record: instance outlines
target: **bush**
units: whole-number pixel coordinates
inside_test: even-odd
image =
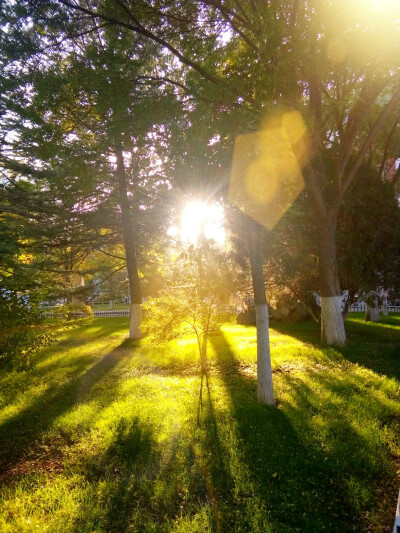
[[[93,311],[92,307],[83,303],[73,303],[71,304],[67,304],[57,307],[55,314],[56,318],[58,318],[70,320],[75,318],[88,317],[93,317]]]
[[[9,369],[16,368],[20,370],[30,367],[32,355],[41,347],[49,342],[53,335],[49,329],[42,325],[42,321],[38,304],[33,298],[27,295],[22,295],[12,291],[0,290],[0,368],[5,368]]]

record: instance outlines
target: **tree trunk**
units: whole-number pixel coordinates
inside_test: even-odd
[[[378,322],[380,318],[379,309],[379,305],[378,296],[376,291],[372,291],[368,293],[365,299],[366,303],[366,310],[365,321],[369,321]]]
[[[336,222],[328,220],[321,221],[319,237],[319,261],[320,283],[321,317],[321,340],[323,344],[341,346],[346,345],[346,335],[344,325],[344,320],[342,310],[342,300],[339,281],[337,264],[335,240],[335,230]]]
[[[130,316],[129,327],[129,339],[140,339],[142,335],[140,327],[142,320],[142,309],[141,304],[136,303],[129,306],[130,311],[129,318]]]
[[[355,299],[355,294],[357,293],[353,290],[348,289],[348,294],[347,299],[344,306],[343,311],[343,317],[346,318],[348,314],[350,306],[354,303]]]
[[[388,292],[386,291],[383,292],[383,296],[382,311],[384,316],[388,316]]]
[[[203,337],[201,344],[201,358],[202,372],[205,374],[207,370],[207,352],[208,338],[208,334],[204,332]]]
[[[274,395],[270,352],[269,335],[269,327],[268,308],[266,299],[262,255],[262,231],[259,226],[252,222],[250,244],[250,262],[253,286],[256,320],[257,342],[257,398],[259,403],[273,405],[275,402]]]
[[[115,152],[117,165],[116,174],[119,190],[119,201],[121,210],[122,222],[122,227],[126,256],[127,269],[128,273],[130,298],[130,316],[129,339],[137,339],[141,338],[141,334],[140,327],[142,319],[142,308],[141,310],[142,298],[141,289],[136,258],[135,241],[131,217],[129,200],[127,192],[127,186],[123,156],[121,143],[117,140],[115,144]]]

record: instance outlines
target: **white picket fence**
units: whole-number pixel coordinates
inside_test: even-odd
[[[93,315],[95,317],[129,317],[129,309],[116,309],[114,310],[94,310]],[[70,313],[70,318],[82,318],[85,316],[83,312],[75,311]],[[55,313],[51,311],[46,311],[48,312],[43,312],[40,316],[44,318],[54,318]]]
[[[114,310],[95,310],[94,313],[94,317],[125,317],[129,316],[129,309],[122,309],[120,310],[116,309]]]
[[[349,306],[349,312],[365,312],[366,310],[366,304],[364,303],[362,304]],[[387,308],[389,313],[399,313],[400,311],[400,306],[388,306]]]
[[[93,316],[97,318],[100,317],[129,317],[129,309],[117,309],[111,310],[94,310]],[[349,312],[366,312],[366,306],[363,302],[363,304],[355,305],[350,306]],[[400,306],[388,306],[388,313],[400,313]],[[70,318],[83,318],[85,315],[81,312],[76,311],[70,313]],[[40,316],[44,318],[54,318],[55,313],[51,311],[45,311]]]

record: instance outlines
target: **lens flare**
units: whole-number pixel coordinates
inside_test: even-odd
[[[273,117],[266,122],[258,132],[240,136],[236,139],[231,174],[229,194],[230,201],[248,215],[268,229],[272,229],[301,192],[305,185],[301,169],[306,164],[309,154],[309,147],[306,126],[300,113],[291,111]]]

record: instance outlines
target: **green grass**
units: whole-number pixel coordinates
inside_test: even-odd
[[[68,331],[36,357],[34,369],[23,373],[0,373],[0,421],[0,532],[9,532],[202,532],[333,532],[390,531],[394,517],[400,460],[400,316],[391,316],[378,325],[364,322],[352,314],[347,323],[349,342],[345,350],[320,349],[315,324],[272,324],[271,343],[277,406],[267,407],[256,404],[255,328],[228,324],[210,340],[209,384],[200,408],[198,361],[194,339],[187,339],[156,349],[142,342],[126,342],[127,318],[88,319]]]
[[[128,303],[116,302],[113,305],[112,309],[115,310],[124,309],[128,310],[130,306],[129,305]],[[93,307],[94,310],[110,310],[110,308],[109,303],[95,303]]]

